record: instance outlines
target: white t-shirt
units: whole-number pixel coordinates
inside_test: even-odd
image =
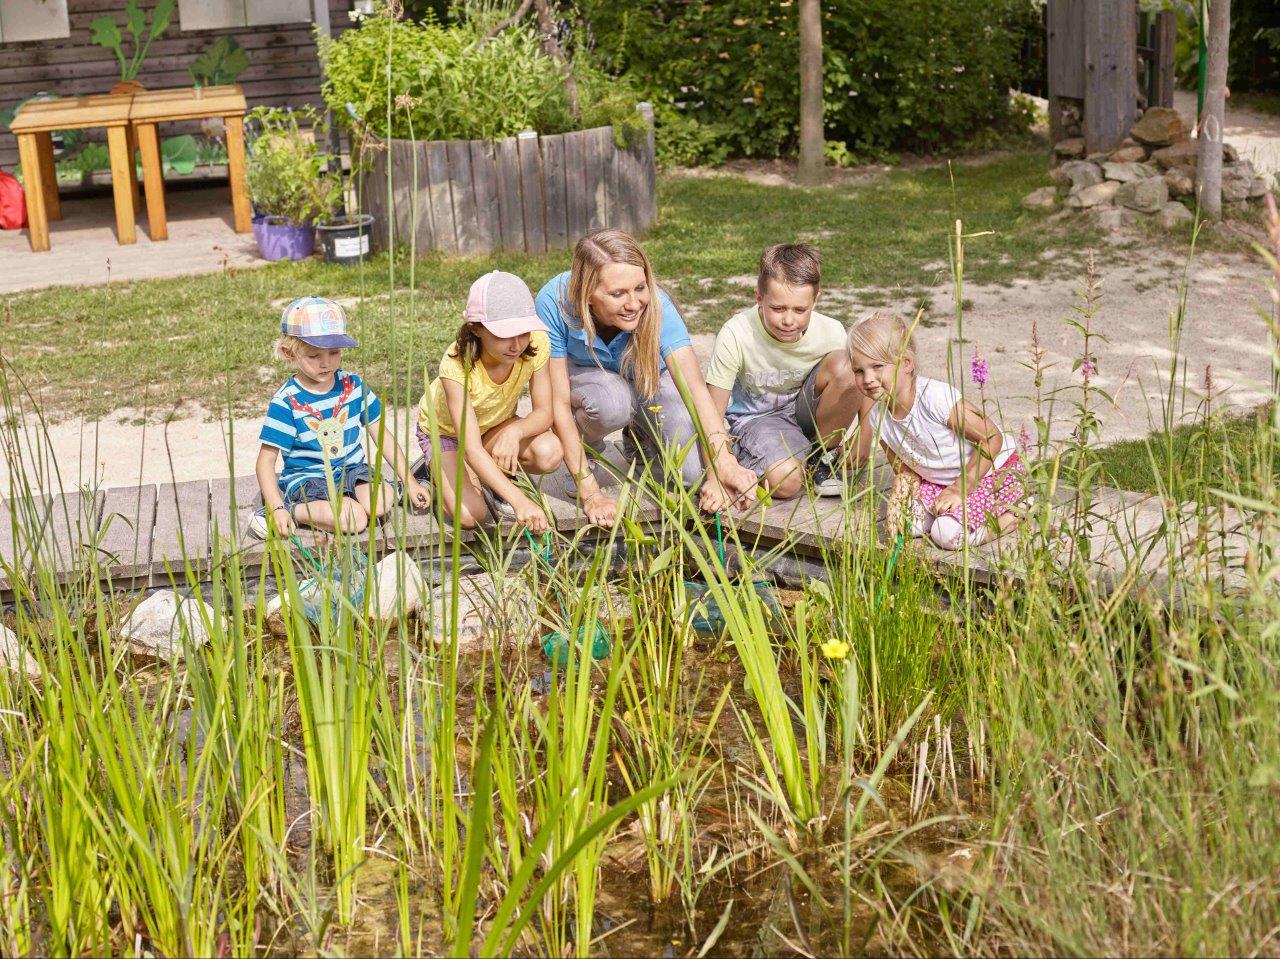
[[[810,370],[829,352],[844,348],[847,334],[839,321],[814,311],[803,335],[795,343],[783,343],[772,337],[762,323],[758,307],[751,307],[733,316],[719,331],[705,377],[706,383],[732,392],[726,413],[730,419],[772,412],[786,405],[799,390]]]
[[[876,402],[871,414],[873,425],[881,441],[910,469],[923,479],[947,487],[957,481],[975,446],[950,428],[948,423],[951,413],[961,400],[960,392],[948,383],[918,376],[912,408],[902,420],[897,419],[890,413],[886,402]],[[1016,449],[1010,434],[1002,432],[1002,445],[991,469],[1002,467]]]

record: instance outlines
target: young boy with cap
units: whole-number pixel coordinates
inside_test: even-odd
[[[281,335],[275,343],[275,355],[293,368],[293,375],[272,396],[260,433],[260,447],[255,470],[264,504],[250,525],[251,534],[266,539],[269,521],[281,536],[291,535],[299,522],[326,532],[358,533],[391,508],[397,497],[396,486],[384,482],[375,500],[372,473],[362,443],[362,430],[369,429],[376,448],[385,454],[407,489],[410,502],[422,509],[429,504],[429,491],[410,476],[408,460],[390,432],[378,428],[383,404],[358,375],[341,367],[342,351],[359,345],[347,332],[347,320],[341,305],[321,297],[301,297],[286,306],[281,317]],[[284,457],[283,469],[277,478],[276,465],[279,455]],[[339,497],[336,503],[330,500],[331,489]]]
[[[419,405],[418,440],[447,515],[458,515],[462,527],[474,527],[493,511],[505,512],[530,531],[540,533],[549,528],[545,512],[509,478],[519,469],[538,475],[556,470],[563,458],[562,447],[552,428],[552,397],[549,370],[550,342],[526,283],[513,274],[493,270],[473,283],[461,326],[439,365],[439,374],[424,392]],[[533,407],[527,416],[516,415],[517,404],[527,386]],[[465,462],[460,490],[455,489],[460,452]]]

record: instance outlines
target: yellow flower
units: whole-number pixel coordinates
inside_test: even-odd
[[[850,651],[850,645],[846,642],[842,640],[833,638],[821,644],[821,650],[824,656],[830,659],[845,659]]]
[[[648,406],[648,410],[652,413],[656,414],[662,412],[662,408],[659,404],[656,404]]]

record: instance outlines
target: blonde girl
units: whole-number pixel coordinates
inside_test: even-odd
[[[613,525],[618,502],[601,490],[583,450],[583,441],[597,447],[610,432],[626,429],[626,444],[656,462],[656,447],[683,448],[702,433],[707,448],[692,448],[681,465],[681,479],[688,488],[700,483],[699,506],[714,513],[754,495],[756,475],[740,466],[731,451],[726,431],[708,392],[686,325],[668,295],[657,286],[648,256],[634,238],[619,230],[602,230],[584,236],[575,246],[571,269],[551,279],[537,295],[537,311],[548,331],[555,430],[563,446],[565,464],[575,480],[588,520],[599,525]],[[693,410],[686,407],[676,380],[678,374],[689,394]]]
[[[509,273],[492,271],[472,284],[462,326],[440,363],[438,376],[427,388],[419,403],[417,438],[447,515],[458,515],[463,528],[473,528],[490,515],[489,498],[499,507],[505,501],[519,524],[538,534],[549,528],[544,510],[509,478],[519,469],[538,475],[552,471],[562,463],[561,445],[551,428],[551,384],[547,366],[550,351],[547,334],[535,311],[532,294],[524,281]],[[533,406],[527,417],[516,415],[517,403],[527,387]],[[465,463],[461,489],[455,489],[460,451]],[[435,461],[432,427],[434,421],[439,443],[439,461]]]
[[[979,545],[1015,526],[1019,516],[1012,508],[1025,499],[1025,470],[1012,439],[947,382],[919,375],[914,338],[901,319],[878,311],[855,323],[848,334],[848,356],[854,381],[865,397],[860,408],[859,456],[867,457],[873,437],[879,439],[898,477],[913,486],[911,535],[930,537],[937,546],[951,551],[963,547],[966,534],[971,545]]]

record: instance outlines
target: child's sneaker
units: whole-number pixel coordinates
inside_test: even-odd
[[[830,452],[824,452],[817,460],[812,469],[812,480],[815,494],[822,497],[833,497],[842,496],[844,489],[844,484],[834,463]]]
[[[257,540],[264,541],[268,538],[269,528],[269,522],[267,518],[267,509],[265,505],[255,512],[252,517],[249,524],[248,531],[249,535]]]
[[[516,512],[509,502],[486,487],[481,485],[482,494],[491,513],[497,520],[515,521],[516,517]]]

